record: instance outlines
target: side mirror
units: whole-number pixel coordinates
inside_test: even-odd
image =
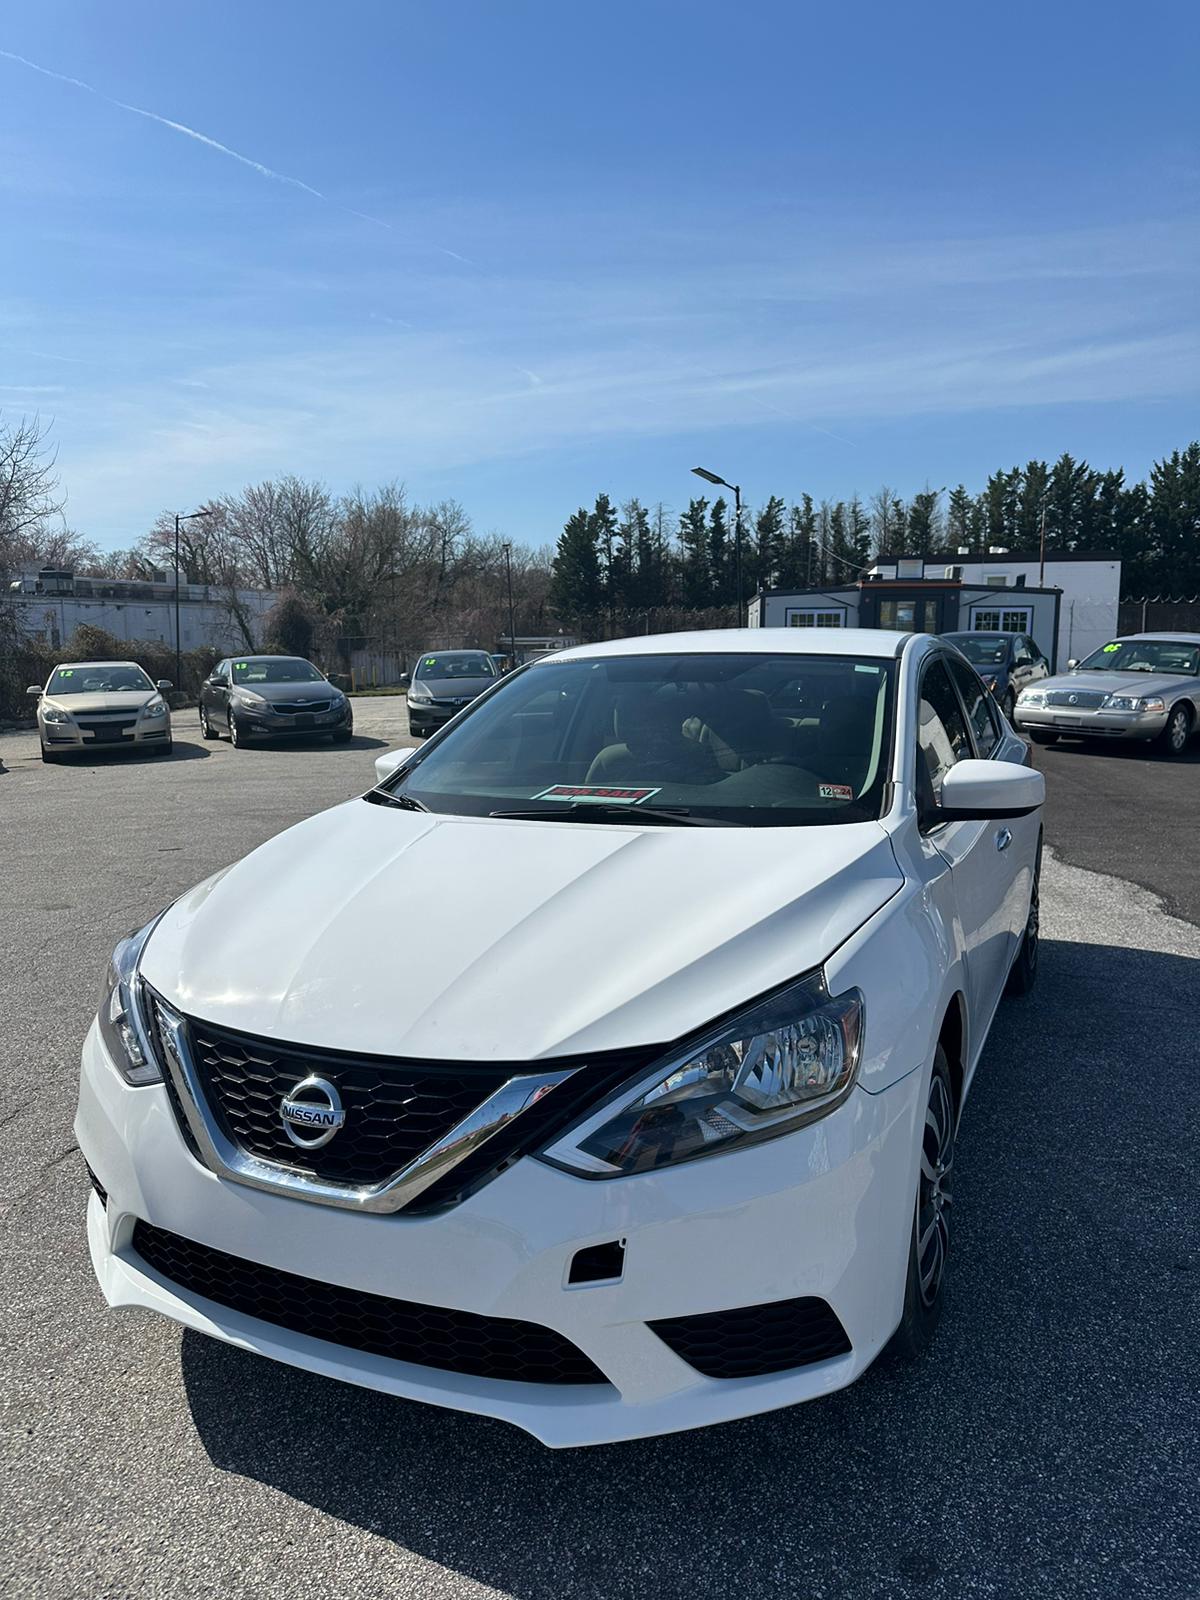
[[[419,747],[415,745],[397,747],[375,758],[374,764],[377,784],[381,784],[400,768]]]
[[[1075,670],[1079,665],[1079,658],[1068,658],[1067,666],[1068,670]]]
[[[156,688],[160,691],[170,691],[173,687],[172,680],[160,679],[156,683]]]
[[[42,697],[44,692],[42,687],[35,685],[29,685],[26,691],[27,696],[38,698]]]
[[[1004,761],[965,759],[952,766],[943,779],[937,817],[938,821],[985,820],[1020,817],[1031,814],[1043,804],[1045,796],[1045,780],[1041,773],[1032,768]]]
[[[398,677],[397,682],[400,687],[407,687],[411,681],[409,672],[401,672]]]

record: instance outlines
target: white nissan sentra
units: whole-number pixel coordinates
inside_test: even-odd
[[[904,1356],[922,1352],[938,1321],[952,1240],[955,1130],[999,1000],[1036,978],[1043,780],[966,660],[934,637],[859,631],[744,630],[635,639],[568,650],[502,679],[423,746],[379,758],[377,788],[293,827],[195,888],[119,946],[84,1050],[77,1136],[93,1178],[87,1228],[95,1271],[110,1305],[147,1307],[245,1349],[388,1393],[510,1420],[552,1446],[594,1444],[699,1426],[804,1401],[850,1384],[889,1344]]]

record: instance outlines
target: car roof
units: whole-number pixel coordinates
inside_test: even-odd
[[[102,660],[98,661],[71,661],[58,664],[52,671],[58,671],[63,669],[74,670],[89,668],[135,667],[141,669],[139,663],[131,660]]]
[[[1155,641],[1167,643],[1183,643],[1195,646],[1200,646],[1200,633],[1182,633],[1160,632],[1155,631],[1128,635],[1118,635],[1117,639],[1121,642],[1130,641]]]
[[[957,639],[962,638],[1009,639],[1026,636],[1025,630],[953,630],[939,635],[943,638]]]
[[[270,653],[243,653],[233,652],[227,659],[242,661],[302,661],[306,664],[313,665],[308,659],[297,655]]]
[[[872,629],[798,628],[746,628],[742,629],[707,630],[640,636],[584,645],[557,652],[533,664],[536,668],[564,660],[591,659],[621,656],[722,653],[825,656],[853,656],[893,659],[908,640],[930,636]]]
[[[457,647],[459,648],[441,650],[437,649],[426,650],[419,653],[421,656],[448,657],[452,656],[469,655],[473,656],[480,655],[488,656],[492,653],[482,647]]]

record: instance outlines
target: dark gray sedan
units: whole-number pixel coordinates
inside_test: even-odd
[[[1062,737],[1155,741],[1165,755],[1182,756],[1192,735],[1200,725],[1200,633],[1130,635],[1108,642],[1083,661],[1070,663],[1071,671],[1040,682],[1017,697],[1015,725],[1038,744]]]
[[[410,732],[417,737],[425,736],[441,726],[497,681],[498,674],[495,662],[487,652],[475,648],[430,652],[421,656],[413,673],[407,696],[407,706]]]
[[[215,739],[227,732],[235,747],[243,747],[253,739],[273,738],[286,735],[330,735],[334,742],[349,742],[353,733],[353,716],[349,700],[309,661],[295,657],[264,655],[232,657],[219,662],[201,688],[198,708],[204,738]]]
[[[1036,642],[1027,634],[995,631],[954,632],[945,636],[972,664],[1011,723],[1017,698],[1022,690],[1050,674],[1050,666]]]

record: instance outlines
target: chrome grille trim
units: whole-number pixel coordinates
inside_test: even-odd
[[[1084,690],[1058,690],[1046,692],[1045,705],[1057,707],[1067,707],[1082,710],[1091,710],[1099,708],[1108,696],[1108,691]]]
[[[210,1112],[189,1045],[186,1020],[154,994],[163,1060],[202,1160],[216,1174],[261,1190],[357,1212],[398,1213],[514,1118],[579,1071],[579,1066],[510,1078],[462,1120],[390,1178],[371,1186],[350,1186],[319,1180],[245,1153],[226,1137]]]

